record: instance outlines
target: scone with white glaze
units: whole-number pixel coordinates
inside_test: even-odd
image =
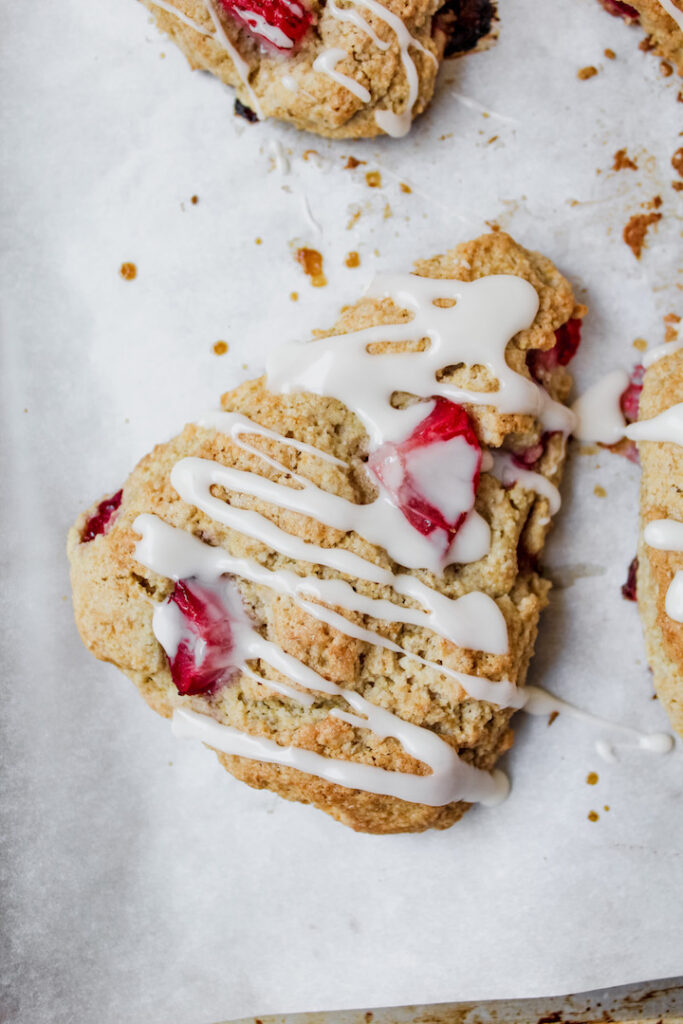
[[[683,0],[631,0],[627,3],[620,0],[600,0],[601,5],[612,15],[623,18],[627,23],[638,25],[646,32],[646,48],[652,49],[656,54],[672,62],[675,66],[679,74],[683,74]]]
[[[655,689],[678,733],[683,735],[683,350],[676,345],[664,345],[656,353],[660,356],[646,369],[640,401],[638,423],[628,428],[628,436],[637,441],[642,469],[641,492],[641,522],[637,569],[637,600],[643,623],[649,662],[653,672]]]
[[[416,264],[416,273],[381,276],[333,328],[307,343],[274,346],[265,378],[246,382],[223,396],[220,411],[208,414],[142,460],[120,490],[79,517],[68,539],[76,620],[84,643],[97,657],[121,667],[154,710],[173,719],[174,732],[204,740],[236,778],[291,799],[313,804],[354,829],[382,833],[449,827],[475,802],[495,803],[506,788],[495,762],[511,743],[510,717],[524,701],[523,686],[549,584],[539,572],[538,558],[560,497],[557,491],[573,416],[564,404],[571,383],[566,365],[577,347],[583,307],[576,306],[570,285],[549,260],[496,232]]]
[[[480,47],[493,36],[496,19],[493,0],[304,0],[142,0],[157,22],[185,54],[192,68],[206,70],[237,91],[236,109],[251,119],[274,117],[291,123],[300,129],[335,138],[362,138],[383,134],[405,136],[414,118],[422,112],[431,99],[439,66],[443,56]]]

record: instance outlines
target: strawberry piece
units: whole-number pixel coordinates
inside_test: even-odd
[[[581,319],[571,319],[555,331],[555,345],[549,350],[532,349],[527,354],[527,364],[532,375],[536,380],[542,383],[544,378],[559,366],[566,366],[575,356],[581,342]]]
[[[521,468],[533,470],[536,465],[544,453],[545,449],[544,438],[550,435],[544,435],[542,440],[535,445],[529,447],[517,453],[512,453],[512,460]]]
[[[639,364],[634,367],[631,374],[629,384],[622,394],[620,400],[621,409],[628,423],[635,422],[638,418],[640,396],[642,392],[644,375],[645,370],[643,366]]]
[[[620,17],[629,21],[638,21],[640,17],[639,12],[632,6],[619,0],[598,0],[607,12],[616,17]]]
[[[313,13],[299,0],[219,0],[221,7],[262,44],[281,53],[290,53],[303,38],[313,23]]]
[[[172,679],[180,695],[206,694],[214,690],[219,682],[235,667],[233,655],[234,644],[229,614],[215,591],[201,585],[195,580],[180,580],[168,600],[177,605],[183,617],[186,629],[174,655],[169,661]]]
[[[629,566],[626,583],[621,587],[622,596],[627,600],[632,601],[637,601],[637,579],[636,577],[638,565],[638,558],[634,557]]]
[[[89,518],[85,525],[81,538],[81,543],[86,543],[91,541],[97,536],[106,533],[122,501],[122,490],[120,490],[112,496],[102,501],[97,507],[95,514]]]
[[[397,444],[388,442],[372,453],[368,461],[369,468],[413,527],[424,536],[431,537],[446,551],[474,504],[481,469],[481,449],[469,417],[463,407],[438,396],[433,409],[408,438]]]

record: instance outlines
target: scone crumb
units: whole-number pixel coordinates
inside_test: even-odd
[[[375,170],[366,172],[365,177],[368,187],[375,188],[379,188],[382,184],[382,180],[380,172]]]
[[[629,220],[623,230],[623,240],[631,249],[636,259],[640,259],[645,242],[647,232],[650,226],[657,223],[662,217],[662,213],[651,213],[647,214],[634,214]]]
[[[670,77],[673,73],[673,68],[666,60],[661,60],[659,66],[660,74],[664,77]]]
[[[648,345],[647,341],[643,338],[637,337],[633,342],[633,347],[637,350],[641,352],[645,351],[647,349]]]
[[[317,250],[304,247],[296,249],[296,258],[309,278],[313,287],[321,287],[327,285],[327,280],[323,272],[323,257]]]
[[[669,313],[664,316],[663,319],[665,326],[665,342],[671,342],[677,339],[678,335],[678,326],[681,320],[680,316],[674,313]]]
[[[577,72],[577,78],[581,80],[586,80],[595,76],[599,73],[595,66],[590,65],[582,68]]]
[[[347,158],[347,162],[344,167],[344,169],[354,169],[361,165],[365,164],[367,161],[360,160],[351,155]]]
[[[610,805],[604,805],[603,809],[604,809],[605,812],[609,812],[610,810]]]
[[[655,44],[650,36],[647,36],[642,39],[638,45],[639,49],[644,52],[649,52],[654,48]]]
[[[612,168],[613,171],[618,171],[626,169],[638,170],[637,165],[635,161],[628,156],[626,148],[622,148],[615,152]]]
[[[614,60],[616,59],[616,55],[615,51],[610,48],[606,48],[604,51],[604,55],[607,59]]]
[[[193,205],[197,205],[199,198],[196,194],[191,197],[191,202]]]
[[[261,245],[262,243],[262,239],[261,237],[257,237],[255,240],[255,244],[257,245]]]
[[[408,194],[412,193],[412,188],[406,183],[401,181],[400,186],[400,192]]]
[[[213,352],[217,355],[223,355],[228,352],[229,347],[227,343],[223,340],[219,340],[214,343],[213,348]]]
[[[589,821],[594,822],[598,821],[599,819],[599,815],[596,811],[592,810],[587,815]]]
[[[683,146],[675,151],[671,158],[671,163],[673,167],[682,178],[683,176]]]
[[[137,276],[137,268],[135,263],[131,262],[125,262],[121,264],[119,273],[122,278],[127,281],[134,280]]]
[[[557,710],[553,710],[550,714],[549,716],[547,726],[551,726],[559,715],[559,713]]]
[[[349,268],[357,268],[360,264],[360,257],[357,251],[352,251],[347,254],[345,261],[345,265]]]
[[[604,487],[600,485],[595,485],[594,489],[594,493],[596,497],[602,498],[606,497],[607,493]]]
[[[298,292],[294,291],[292,291],[289,296],[290,300],[295,302],[299,300],[299,296]]]
[[[595,772],[589,772],[586,778],[586,783],[589,785],[596,785],[599,779],[599,775]]]

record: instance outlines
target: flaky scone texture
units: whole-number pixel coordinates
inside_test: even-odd
[[[343,0],[336,7],[357,21],[341,20],[331,14],[331,6],[316,0],[309,4],[316,22],[291,57],[268,50],[216,4],[216,12],[230,41],[246,65],[247,88],[244,75],[218,37],[203,34],[150,0],[143,0],[161,29],[166,32],[184,53],[193,69],[207,70],[234,89],[242,105],[253,110],[255,95],[262,116],[277,118],[294,124],[298,129],[333,138],[363,138],[383,134],[374,116],[378,109],[404,114],[409,104],[409,84],[396,31],[372,9],[360,9],[370,33],[357,23],[358,13]],[[417,45],[412,44],[407,54],[415,67],[418,81],[417,96],[410,112],[413,118],[422,113],[432,98],[438,69],[448,38],[434,23],[435,13],[444,6],[443,0],[382,0],[383,8],[401,20]],[[345,53],[333,68],[370,92],[370,100],[359,98],[343,84],[313,67],[316,58],[332,49]],[[203,0],[172,0],[172,6],[206,32],[213,33],[214,25]],[[296,83],[295,91],[290,87],[293,78]]]
[[[638,15],[638,23],[647,34],[648,41],[647,48],[651,48],[654,53],[672,62],[676,67],[679,74],[683,74],[683,32],[677,22],[658,0],[628,0],[628,6],[634,9]],[[683,14],[683,3],[679,0],[671,0],[672,4]],[[611,9],[609,0],[600,0],[609,12]]]
[[[168,717],[178,707],[190,708],[245,732],[333,757],[421,775],[429,771],[391,738],[382,738],[330,715],[332,709],[345,706],[342,699],[319,694],[309,709],[242,674],[209,696],[180,697],[173,685],[165,654],[151,630],[154,605],[168,597],[174,584],[136,562],[134,521],[140,513],[150,513],[236,556],[248,556],[270,568],[288,568],[301,575],[348,579],[360,594],[410,603],[388,588],[283,556],[262,543],[220,524],[180,498],[169,481],[172,468],[184,456],[198,456],[291,485],[291,479],[215,430],[188,425],[181,434],[144,458],[125,482],[120,510],[109,532],[83,544],[83,529],[94,508],[79,517],[68,538],[75,616],[83,641],[96,657],[121,667],[153,709]],[[238,588],[253,623],[261,634],[316,671],[406,720],[436,732],[469,763],[488,771],[511,743],[510,710],[471,698],[452,680],[405,657],[337,631],[270,589],[237,579]],[[452,598],[480,589],[497,601],[509,631],[509,653],[497,656],[460,648],[417,626],[382,622],[352,612],[352,621],[375,630],[425,659],[495,680],[524,681],[549,585],[534,567],[550,524],[546,499],[516,484],[506,489],[489,473],[482,475],[475,507],[492,527],[490,554],[473,564],[449,566],[441,577],[422,570],[412,574]],[[248,435],[248,442],[327,491],[359,504],[374,500],[377,493],[364,466],[369,440],[358,418],[337,400],[302,393],[289,395],[271,394],[263,378],[246,382],[222,397],[222,409],[236,411],[273,430],[328,452],[346,463],[340,467],[262,436]],[[575,306],[571,287],[550,261],[499,233],[483,237],[416,265],[418,275],[471,281],[492,273],[516,274],[530,282],[539,294],[540,307],[533,324],[508,343],[508,362],[526,373],[525,353],[531,348],[548,349],[555,343],[554,331],[584,308]],[[462,801],[434,807],[346,788],[291,768],[218,754],[227,771],[255,788],[268,788],[286,798],[312,804],[354,829],[378,833],[444,828],[454,824],[470,806]],[[352,532],[341,532],[312,519],[246,495],[214,488],[214,492],[235,507],[254,509],[287,532],[320,545],[344,548],[397,573],[409,571],[392,562],[385,551]],[[491,446],[524,447],[539,441],[541,426],[530,416],[500,416],[493,408],[466,405],[480,440]],[[347,309],[330,334],[340,334],[369,325],[404,321],[409,315],[386,301],[367,298]],[[550,435],[538,470],[557,484],[566,451],[561,435]],[[476,389],[491,385],[463,367],[448,370],[454,380]],[[570,381],[562,368],[546,384],[556,397],[565,397]],[[268,679],[285,680],[265,663],[252,666]]]
[[[648,659],[653,672],[655,689],[678,733],[683,736],[683,624],[676,622],[667,615],[665,608],[666,594],[676,572],[683,569],[683,553],[656,549],[644,543],[643,530],[653,520],[668,519],[683,523],[683,446],[671,443],[642,442],[638,444],[642,469],[641,492],[641,525],[638,554],[637,587],[638,604],[643,623]],[[672,406],[683,401],[683,352],[679,351],[657,361],[646,371],[639,409],[639,420],[650,419]]]

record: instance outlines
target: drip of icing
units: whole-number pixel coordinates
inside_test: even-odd
[[[665,602],[665,610],[667,615],[675,622],[683,623],[683,571],[678,570],[675,574],[673,579],[667,591]]]
[[[370,705],[359,695],[346,691],[347,699],[365,718],[338,712],[335,716],[356,726],[370,729],[383,738],[390,736],[396,738],[407,752],[432,769],[432,774],[422,776],[392,771],[361,763],[328,758],[298,747],[283,747],[273,741],[247,734],[222,724],[207,716],[183,709],[174,711],[172,727],[175,736],[197,739],[224,753],[291,767],[342,786],[433,806],[442,806],[455,801],[479,802],[487,806],[495,806],[507,797],[510,786],[505,775],[499,771],[488,774],[463,762],[452,749],[434,733],[399,719],[386,710]]]
[[[538,307],[538,294],[528,282],[511,275],[494,275],[470,282],[424,278],[413,275],[379,276],[366,294],[374,298],[391,298],[399,308],[406,308],[414,315],[410,323],[380,325],[307,343],[287,343],[271,353],[267,366],[269,390],[288,394],[306,391],[339,399],[359,415],[375,447],[387,440],[399,441],[411,434],[426,412],[420,404],[404,409],[394,409],[390,401],[393,392],[407,391],[425,399],[438,395],[455,402],[492,406],[505,413],[528,413],[539,417],[545,429],[570,432],[575,422],[572,412],[552,399],[536,382],[512,370],[504,359],[508,340],[532,322]],[[437,378],[439,369],[461,363],[486,366],[498,382],[498,390],[490,392],[470,392]],[[373,355],[366,350],[370,344],[380,342],[400,343],[413,341],[427,337],[430,346],[424,351]],[[434,305],[435,299],[455,299],[454,307],[445,308]]]
[[[245,24],[261,37],[267,40],[276,47],[281,50],[291,49],[295,43],[288,37],[284,31],[276,26],[269,24],[265,17],[257,12],[235,7],[235,13],[243,20]]]
[[[547,499],[551,516],[555,515],[561,507],[561,497],[558,488],[549,480],[541,474],[519,465],[509,453],[496,451],[491,453],[493,474],[505,487],[517,483],[525,489],[533,491]]]
[[[215,0],[203,0],[214,25],[216,37],[229,55],[242,82],[250,98],[250,104],[259,118],[263,120],[263,113],[258,100],[249,82],[250,67],[232,43],[224,29],[215,8]]]
[[[526,699],[524,711],[534,716],[546,716],[555,711],[588,723],[594,726],[605,728],[615,736],[622,738],[610,740],[603,738],[596,742],[596,751],[605,760],[611,762],[617,760],[613,749],[617,746],[628,746],[660,754],[668,753],[673,747],[673,737],[665,733],[645,733],[634,728],[620,725],[585,711],[537,687],[527,686],[522,691]]]
[[[213,37],[214,33],[209,31],[191,19],[173,5],[165,0],[149,0],[147,1],[169,13],[201,35],[209,37]]]
[[[312,70],[326,75],[333,80],[347,89],[363,102],[368,103],[371,98],[371,94],[365,87],[350,77],[336,70],[336,65],[342,60],[349,57],[346,51],[338,47],[325,50],[315,59]]]
[[[677,24],[680,29],[683,30],[683,11],[676,6],[673,0],[659,0],[659,4],[664,10]]]
[[[607,445],[616,444],[624,435],[626,421],[620,405],[621,397],[629,384],[629,375],[624,369],[618,369],[609,373],[594,384],[575,402],[572,408],[577,418],[577,425],[573,433],[577,439],[589,442],[597,442]]]
[[[659,550],[670,550],[683,553],[683,523],[667,519],[658,519],[650,522],[644,527],[644,540],[649,546]]]
[[[677,341],[675,342],[669,342],[655,347],[645,353],[642,358],[642,363],[646,369],[659,360],[682,349],[683,347],[683,341]]]
[[[270,146],[276,170],[280,172],[284,176],[288,174],[290,170],[290,163],[280,140],[272,140]]]
[[[671,443],[683,446],[683,402],[672,406],[651,419],[639,421],[628,426],[625,431],[625,435],[631,440],[640,441],[649,441]]]

